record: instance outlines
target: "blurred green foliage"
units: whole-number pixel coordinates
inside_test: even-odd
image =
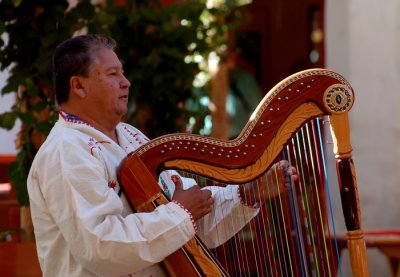
[[[206,64],[208,56],[211,52],[222,58],[226,49],[226,34],[240,22],[240,15],[235,8],[240,1],[230,1],[217,7],[208,7],[205,1],[177,1],[179,4],[163,5],[157,0],[131,0],[121,1],[108,1],[102,5],[96,5],[87,0],[79,0],[73,7],[65,0],[1,0],[0,5],[0,71],[8,70],[9,76],[0,94],[14,94],[16,100],[10,111],[0,114],[0,128],[12,129],[18,119],[22,126],[17,138],[18,151],[16,161],[9,167],[9,175],[17,193],[18,199],[21,205],[29,205],[26,183],[27,175],[34,156],[57,118],[54,102],[54,94],[51,77],[51,59],[54,48],[57,44],[79,32],[104,33],[114,38],[119,44],[118,54],[124,64],[125,74],[131,82],[130,108],[126,120],[143,131],[151,138],[164,134],[185,130],[189,118],[197,118],[194,129],[197,133],[202,127],[202,119],[207,113],[207,107],[200,105],[187,105],[187,103],[199,103],[198,98],[203,96],[195,91],[204,93],[208,74]]]

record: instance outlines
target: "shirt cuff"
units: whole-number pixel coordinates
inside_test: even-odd
[[[192,224],[193,228],[195,232],[196,235],[198,233],[198,229],[195,221],[192,215],[189,210],[188,210],[179,202],[175,200],[174,200],[169,203],[172,203],[176,205],[181,209],[185,211],[189,217]]]
[[[237,195],[239,200],[241,204],[247,207],[248,207],[252,208],[257,209],[259,206],[258,202],[256,202],[252,205],[246,202],[244,198],[243,200],[241,193],[240,192],[240,185],[238,185],[237,188]]]

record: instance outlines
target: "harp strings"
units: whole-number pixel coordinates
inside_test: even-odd
[[[332,252],[331,259],[332,263],[334,266],[334,272],[338,272],[339,276],[342,276],[342,271],[340,265],[341,264],[339,252],[339,248],[338,243],[336,237],[336,231],[334,217],[333,213],[333,209],[330,187],[328,178],[327,167],[325,157],[324,149],[321,135],[318,135],[318,143],[321,155],[321,162],[317,164],[322,165],[322,170],[324,179],[321,178],[321,183],[325,183],[325,190],[327,202],[328,206],[326,210],[328,214],[326,218],[326,225],[328,229],[328,233],[330,240],[330,248]],[[321,134],[321,125],[320,122],[326,122],[323,120],[317,119],[317,124],[315,124],[317,130],[317,134]],[[329,225],[328,218],[332,219],[331,220]]]
[[[317,219],[320,208],[316,202],[316,198],[318,197],[315,180],[313,177],[315,177],[315,171],[311,164],[309,160],[312,152],[311,149],[307,143],[309,136],[305,136],[305,132],[307,132],[307,124],[304,129],[303,127],[300,132],[296,134],[296,138],[297,146],[303,148],[298,150],[302,172],[301,176],[303,177],[300,181],[300,185],[303,189],[303,196],[305,200],[307,216],[306,217],[309,236],[308,240],[311,251],[309,252],[312,270],[312,272],[316,272],[318,274],[320,271],[320,253],[317,249],[318,238],[316,233],[318,226],[318,221]],[[309,193],[307,192],[307,188],[309,189]],[[317,196],[314,199],[313,195]]]
[[[335,276],[338,270],[341,276],[341,270],[337,266],[339,257],[337,244],[335,238],[334,223],[323,148],[322,120],[317,118],[304,125],[293,137],[270,168],[260,177],[251,182],[254,188],[252,198],[269,199],[258,205],[259,213],[251,222],[236,235],[227,242],[212,251],[231,276]],[[296,181],[291,180],[274,165],[283,160],[288,161],[290,165],[296,167],[299,179]],[[184,176],[196,179],[199,184],[224,186],[226,185],[186,172]],[[228,226],[221,225],[216,234],[225,232]],[[237,220],[232,215],[227,218],[232,221]],[[266,186],[265,190],[260,189],[261,185]],[[242,207],[243,216],[246,208]],[[279,187],[275,184],[286,184]],[[227,215],[227,210],[221,212]]]
[[[338,270],[337,263],[339,257],[337,244],[335,239],[335,234],[332,235],[332,229],[334,233],[334,224],[331,199],[330,195],[323,144],[323,136],[321,130],[321,119],[317,118],[304,126],[294,137],[291,144],[293,151],[287,151],[289,162],[297,167],[299,171],[299,181],[297,185],[291,187],[291,192],[293,196],[289,199],[298,207],[298,212],[293,212],[297,241],[301,252],[302,269],[316,276],[328,276],[335,275]]]

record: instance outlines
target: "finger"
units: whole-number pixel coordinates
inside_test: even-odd
[[[287,174],[292,176],[297,174],[297,172],[296,168],[291,166],[291,168],[290,166],[287,170]]]
[[[210,190],[206,189],[202,189],[202,191],[204,199],[208,199],[212,197],[212,194]]]
[[[292,168],[290,173],[286,175],[285,182],[287,186],[293,184],[297,181],[298,181],[299,177],[297,174],[297,170],[294,168]]]
[[[279,164],[278,162],[279,166],[280,166],[284,168],[287,168],[289,166],[289,162],[286,160],[281,160],[280,162],[279,160]]]
[[[175,185],[175,189],[183,189],[183,184],[182,180],[179,175],[172,175],[171,178],[172,181]]]
[[[206,202],[206,204],[208,207],[212,207],[215,201],[210,190],[206,189],[202,189],[203,197],[205,198],[203,198]]]
[[[215,200],[213,197],[209,197],[207,201],[207,203],[211,206],[214,204]]]
[[[295,174],[291,176],[291,181],[293,182],[298,181],[299,177],[297,174]]]
[[[267,182],[277,182],[281,184],[289,183],[290,181],[290,177],[292,174],[290,170],[288,169],[292,168],[287,160],[281,160],[275,163],[274,163],[270,170],[268,171],[267,178]]]
[[[273,165],[271,168],[272,171],[281,171],[285,169],[289,166],[289,162],[286,160],[281,160],[274,164]]]
[[[293,175],[292,172],[293,172],[291,167],[286,168],[284,169],[285,183],[287,184],[291,184],[291,176]]]

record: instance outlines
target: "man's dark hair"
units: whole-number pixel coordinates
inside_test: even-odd
[[[69,97],[69,92],[70,86],[69,81],[72,76],[88,76],[90,68],[94,61],[93,53],[98,49],[104,48],[113,50],[114,51],[117,46],[115,40],[106,36],[98,34],[89,34],[87,35],[82,35],[76,36],[65,41],[58,45],[53,56],[53,78],[57,103],[60,104],[67,102]]]

